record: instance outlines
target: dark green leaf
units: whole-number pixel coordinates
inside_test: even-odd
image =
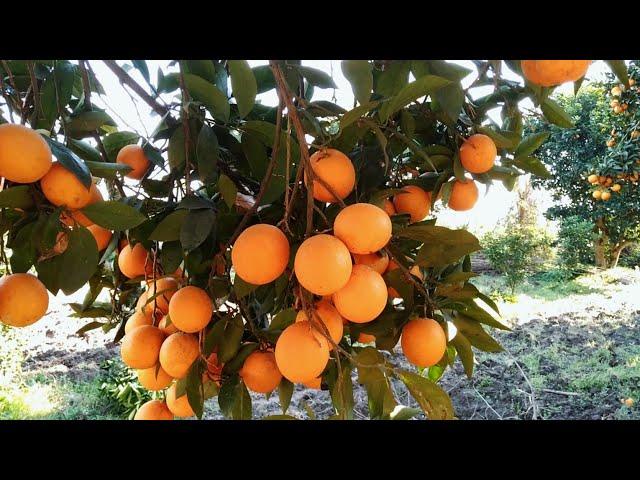
[[[110,162],[115,162],[119,151],[124,147],[131,144],[136,144],[139,140],[139,136],[137,133],[125,131],[117,131],[104,136],[102,142]]]
[[[192,97],[196,100],[204,104],[214,118],[227,122],[229,120],[230,108],[226,95],[217,87],[199,76],[183,73],[185,86]]]
[[[571,118],[558,103],[550,98],[546,98],[541,105],[542,112],[548,121],[563,128],[571,128],[575,126]]]
[[[238,299],[240,299],[244,297],[255,290],[259,286],[250,284],[241,279],[238,275],[235,275],[234,282],[234,290]]]
[[[31,208],[34,204],[30,191],[29,185],[19,185],[0,191],[0,208],[4,207],[19,208],[25,210]]]
[[[432,94],[441,88],[451,83],[450,81],[444,78],[431,75],[427,75],[415,81],[410,83],[403,88],[393,97],[381,107],[380,114],[381,121],[385,121],[396,111],[423,96]]]
[[[346,113],[341,117],[340,122],[340,128],[341,130],[347,127],[360,118],[365,114],[379,105],[380,101],[371,101],[361,105]]]
[[[452,263],[471,252],[480,250],[480,245],[478,239],[466,230],[453,230],[443,227],[432,225],[420,225],[407,227],[399,231],[397,235],[404,238],[408,238],[425,243],[420,250],[416,259],[416,263],[422,266],[428,267],[435,266],[445,266]]]
[[[233,95],[236,99],[240,116],[242,118],[249,114],[255,103],[255,99],[257,92],[257,86],[256,79],[251,68],[246,60],[228,60],[228,66],[231,77],[231,82]]]
[[[88,218],[100,226],[110,230],[127,230],[135,227],[139,225],[147,219],[142,213],[130,206],[119,201],[103,201],[89,205],[81,210]]]
[[[624,60],[604,60],[607,64],[614,73],[620,82],[625,85],[625,87],[629,88],[629,83],[628,70],[626,64]]]
[[[144,79],[148,82],[150,81],[150,77],[148,67],[145,60],[131,60],[131,61],[133,65],[142,75]]]
[[[215,175],[217,168],[217,164],[219,157],[219,147],[218,140],[212,128],[204,124],[199,132],[196,152],[198,164],[198,169],[200,180],[204,183],[209,183],[215,180]]]
[[[91,174],[87,166],[77,155],[62,144],[46,136],[43,136],[51,148],[52,152],[63,167],[73,173],[84,186],[88,189],[92,184]]]
[[[210,234],[215,222],[216,216],[213,210],[207,209],[200,209],[198,210],[190,210],[184,220],[181,227],[180,234],[180,241],[184,250],[189,251],[193,250],[203,243]]]
[[[453,317],[453,322],[457,328],[459,333],[462,333],[467,340],[475,347],[483,351],[490,352],[498,352],[503,350],[500,344],[489,335],[485,331],[480,323],[463,315],[460,314]]]
[[[225,202],[229,208],[232,208],[235,203],[237,194],[237,188],[233,181],[227,176],[223,174],[221,174],[218,181],[218,187],[220,191]]]
[[[544,164],[537,158],[532,156],[527,156],[523,157],[518,157],[513,160],[513,165],[518,167],[525,171],[544,178],[549,178],[551,175]]]
[[[133,169],[130,166],[125,164],[109,163],[101,161],[96,162],[92,161],[84,161],[93,176],[103,178],[111,179],[116,178],[118,172],[119,174],[125,175]]]
[[[292,395],[293,394],[294,386],[290,381],[283,377],[278,387],[279,395],[279,399],[283,414],[286,414],[290,404]]]
[[[185,209],[180,209],[171,213],[161,221],[149,236],[149,240],[162,241],[176,241],[180,239],[180,233],[182,226],[189,211]]]
[[[93,132],[100,129],[104,126],[117,126],[113,119],[104,111],[83,111],[72,117],[65,123],[65,131],[67,135],[76,138],[82,138],[89,135]]]
[[[320,70],[313,68],[305,66],[295,66],[299,72],[310,84],[322,89],[331,88],[338,88],[331,76],[324,72]]]
[[[204,391],[202,381],[202,375],[203,371],[201,363],[197,360],[196,360],[189,370],[186,381],[186,390],[188,402],[190,406],[198,418],[201,419],[203,414],[204,402]]]
[[[283,330],[290,325],[294,323],[297,313],[294,308],[289,308],[279,312],[278,314],[273,317],[269,325],[268,329],[272,331],[275,330]]]
[[[551,132],[547,132],[543,132],[537,133],[530,135],[523,139],[517,147],[514,153],[514,157],[525,157],[533,154],[548,138]]]
[[[456,351],[463,365],[466,374],[469,379],[472,378],[474,367],[474,354],[471,347],[471,344],[462,332],[458,331],[455,337],[450,342],[456,349]]]
[[[361,105],[368,103],[370,98],[373,87],[372,64],[366,60],[343,60],[341,63],[341,68],[344,75],[351,85],[355,98]]]

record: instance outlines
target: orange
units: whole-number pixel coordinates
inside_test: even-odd
[[[179,332],[171,335],[163,342],[159,354],[159,360],[162,367],[173,378],[180,379],[185,377],[194,361],[197,359],[200,353],[197,337],[186,333]]]
[[[320,376],[315,378],[301,383],[307,388],[320,390],[321,389],[321,385],[322,381]]]
[[[152,391],[158,391],[167,388],[174,379],[166,373],[162,368],[155,364],[153,367],[146,369],[139,370],[137,371],[139,383],[146,389]]]
[[[120,252],[118,256],[118,266],[123,275],[129,278],[134,278],[145,275],[153,275],[153,263],[148,251],[144,247],[140,242],[132,248],[130,244],[126,245]]]
[[[60,217],[60,220],[66,225],[72,227],[74,224],[74,220],[81,225],[87,227],[94,224],[85,214],[78,210],[75,210],[67,214],[63,212]],[[92,183],[90,190],[90,197],[89,201],[86,206],[103,201],[102,195],[95,183]]]
[[[143,148],[134,144],[124,146],[119,152],[116,159],[116,163],[129,165],[133,169],[125,175],[126,177],[139,180],[143,178],[150,166],[150,162],[144,152]]]
[[[179,331],[176,326],[172,323],[168,324],[167,318],[166,314],[165,316],[163,316],[158,325],[158,329],[159,327],[167,336],[177,332]]]
[[[390,240],[392,232],[391,220],[384,210],[374,205],[366,203],[356,203],[345,208],[336,216],[333,227],[335,236],[343,242],[352,253],[361,254],[370,254],[383,248]]]
[[[408,361],[413,364],[421,368],[430,367],[438,363],[444,354],[446,349],[447,341],[446,336],[444,331],[438,322],[429,318],[415,318],[407,323],[402,329],[401,344],[402,350]]]
[[[141,406],[136,413],[133,420],[174,420],[174,416],[168,408],[166,403],[159,400],[150,400]]]
[[[0,322],[10,326],[18,327],[22,327],[30,325],[41,319],[45,314],[48,308],[49,298],[47,290],[43,283],[33,275],[26,273],[17,273],[9,275],[4,275],[0,280]]]
[[[203,329],[209,322],[213,313],[213,303],[207,292],[198,287],[192,286],[187,286],[174,293],[169,303],[169,314],[171,321],[179,330],[189,333],[194,333]]]
[[[315,305],[314,312],[314,317],[319,317],[326,327],[334,343],[339,343],[343,336],[344,320],[334,306],[329,302],[325,300],[322,300]],[[302,310],[298,312],[295,322],[308,321],[307,313],[303,310]],[[323,335],[324,333],[322,327],[313,325],[317,331]]]
[[[309,322],[301,321],[288,326],[281,334],[276,342],[275,355],[277,367],[284,377],[295,383],[301,383],[318,376],[325,370],[329,357],[329,345],[326,339],[317,332]]]
[[[150,311],[154,306],[165,315],[169,312],[169,304],[171,299],[178,289],[179,285],[176,279],[172,277],[164,277],[155,279],[155,283],[150,279],[147,291],[147,299],[151,299],[147,307]]]
[[[187,393],[176,399],[176,385],[174,382],[169,388],[166,393],[166,399],[167,405],[170,411],[177,417],[190,417],[195,415],[195,414],[189,403]]]
[[[466,211],[472,209],[478,199],[479,194],[477,186],[473,180],[468,180],[464,182],[456,180],[453,184],[450,194],[448,205],[452,210],[459,211]]]
[[[350,159],[346,155],[339,151],[331,148],[326,148],[315,152],[310,158],[310,163],[315,176],[319,177],[327,183],[341,199],[346,198],[352,191],[355,185],[356,176],[354,167]],[[315,199],[323,202],[332,203],[338,200],[318,181],[314,179],[313,186],[313,196]]]
[[[231,253],[232,263],[237,275],[249,284],[262,285],[272,282],[283,273],[289,261],[290,249],[289,243],[283,232],[278,228],[269,224],[257,224],[248,228],[241,233],[235,242]]]
[[[123,362],[130,367],[136,369],[143,369],[150,368],[157,364],[161,347],[165,338],[164,333],[156,327],[149,325],[143,325],[131,330],[123,337],[121,345],[121,354]]]
[[[409,271],[413,275],[417,277],[424,281],[424,277],[418,265],[414,265]],[[390,298],[401,298],[400,295],[395,288],[389,286],[388,290],[388,294]],[[396,262],[390,259],[389,264],[387,271],[391,271],[399,268]]]
[[[93,236],[95,240],[97,245],[98,251],[104,250],[109,244],[111,240],[112,236],[112,232],[96,224],[86,227],[90,232]]]
[[[479,174],[489,171],[494,165],[495,159],[497,155],[497,149],[495,144],[489,136],[482,134],[475,134],[466,139],[460,148],[460,160],[464,168],[469,172]]]
[[[125,325],[125,334],[129,333],[134,329],[144,325],[152,325],[152,318],[147,316],[140,310],[136,310],[127,321]]]
[[[389,259],[388,255],[384,252],[376,252],[378,253],[364,254],[366,255],[354,254],[353,256],[355,264],[360,264],[368,266],[381,275],[384,274],[389,264]]]
[[[350,278],[352,267],[352,261],[349,251],[342,241],[333,236],[325,234],[319,234],[305,240],[300,246],[295,256],[294,265],[295,274],[300,284],[306,289],[314,294],[323,296],[332,294],[344,286]]]
[[[590,174],[587,179],[589,183],[593,184],[597,183],[599,178],[597,175],[593,174]]]
[[[592,195],[594,199],[600,199],[603,193],[601,190],[596,190],[594,191],[593,191]]]
[[[430,193],[425,191],[417,186],[410,185],[402,188],[404,193],[400,193],[394,196],[393,203],[398,214],[409,214],[411,217],[410,221],[413,223],[423,220],[429,213],[431,204],[431,198]]]
[[[386,213],[390,216],[396,215],[397,213],[395,208],[393,202],[388,199],[384,200],[383,208]]]
[[[611,193],[608,191],[603,191],[601,195],[601,199],[604,201],[608,201],[611,197]]]
[[[359,335],[357,342],[362,343],[370,343],[375,342],[376,338],[374,335],[367,334],[363,332],[362,331]]]
[[[283,376],[278,369],[275,359],[275,353],[267,351],[263,352],[257,351],[253,351],[246,359],[239,373],[248,389],[257,393],[268,393],[274,390],[279,384]]]
[[[381,275],[369,267],[362,265],[354,265],[350,279],[345,286],[333,294],[333,301],[336,308],[341,315],[350,321],[356,323],[365,323],[374,320],[384,309],[386,305],[388,296],[386,285]]]
[[[524,77],[533,84],[546,87],[556,86],[566,82],[573,82],[583,77],[586,73],[591,62],[590,60],[521,60],[521,66]]]
[[[10,181],[18,183],[32,183],[41,179],[49,170],[52,164],[52,153],[46,140],[37,132],[22,125],[5,123],[0,125],[0,177],[4,177]]]
[[[619,184],[613,184],[611,188],[612,191],[617,192],[621,190],[621,185]]]
[[[70,209],[74,210],[82,208],[88,204],[91,198],[90,188],[85,187],[75,175],[64,167],[59,163],[54,163],[46,174],[41,178],[40,183],[43,193],[48,200],[53,204],[57,206],[65,206]]]

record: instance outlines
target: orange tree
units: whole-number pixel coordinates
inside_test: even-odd
[[[121,83],[161,117],[150,139],[123,129],[90,99],[103,90],[88,61],[0,61],[0,75],[4,114],[0,127],[1,225],[0,259],[6,272],[0,281],[0,321],[20,328],[36,321],[47,311],[48,292],[69,294],[89,285],[83,303],[71,304],[76,316],[91,319],[81,330],[113,330],[125,364],[137,370],[141,384],[152,391],[167,391],[138,409],[137,419],[168,419],[202,414],[205,399],[217,395],[222,412],[230,418],[252,418],[250,391],[266,393],[278,389],[284,419],[295,383],[330,390],[337,418],[353,418],[352,369],[367,391],[370,418],[409,418],[419,411],[399,405],[390,386],[392,377],[403,381],[429,419],[453,418],[451,401],[436,382],[458,357],[469,377],[474,370],[474,348],[492,352],[502,349],[487,329],[506,329],[493,302],[473,285],[470,255],[481,247],[472,233],[438,226],[429,213],[438,200],[456,210],[473,209],[480,185],[499,181],[510,187],[522,173],[545,174],[541,162],[531,155],[547,136],[522,137],[522,117],[517,103],[529,96],[550,122],[565,126],[566,114],[549,95],[555,84],[582,79],[589,61],[506,61],[506,66],[528,77],[524,85],[502,77],[503,61],[477,61],[474,80],[467,90],[460,85],[469,70],[444,61],[343,61],[341,67],[355,94],[354,108],[347,111],[333,102],[312,100],[314,89],[336,88],[332,76],[294,61],[276,61],[254,68],[242,60],[174,61],[175,71],[159,72],[157,82],[151,82],[146,61],[131,61],[147,82],[141,86],[116,61],[104,61]],[[400,368],[381,351],[392,352],[397,343],[418,372]],[[276,89],[279,106],[272,108],[255,102],[256,94]],[[494,92],[473,100],[469,88],[490,85]],[[488,110],[501,108],[502,125],[488,118]],[[110,197],[103,199],[97,184],[105,185]],[[173,94],[176,100],[165,104],[161,94]],[[111,301],[98,300],[103,289]]]

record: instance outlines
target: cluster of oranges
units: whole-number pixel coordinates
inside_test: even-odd
[[[626,87],[622,84],[612,87],[610,93],[614,98],[610,102],[610,106],[612,109],[614,114],[620,114],[628,110],[628,103],[621,101],[621,97],[622,97]],[[629,85],[631,90],[636,90],[636,82],[633,78],[629,78]]]
[[[637,173],[625,174],[621,173],[616,175],[616,178],[608,175],[598,175],[594,173],[589,175],[587,178],[588,183],[589,183],[597,188],[592,192],[593,199],[607,201],[611,198],[612,193],[619,193],[622,189],[622,183],[628,181],[636,185],[640,179],[640,173],[636,172]]]

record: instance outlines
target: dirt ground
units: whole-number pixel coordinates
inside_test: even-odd
[[[535,283],[519,295],[516,303],[498,302],[504,319],[513,328],[513,332],[498,332],[496,336],[506,350],[497,354],[477,353],[475,375],[471,381],[466,378],[459,363],[444,375],[441,384],[451,395],[457,417],[463,419],[639,419],[640,413],[637,403],[640,388],[640,272],[627,269],[616,270],[590,276],[582,283],[576,283],[575,293],[564,294],[559,284],[557,299],[552,288],[544,297],[537,296]],[[81,337],[74,334],[86,321],[68,316],[71,311],[65,304],[75,300],[68,298],[52,299],[48,316],[33,327],[19,331],[19,339],[26,355],[23,368],[25,374],[74,382],[85,382],[100,375],[100,362],[118,355],[118,347],[111,344],[114,331],[106,335],[97,329]],[[309,410],[318,419],[329,417],[333,412],[329,391],[313,391],[296,387],[288,413],[299,418],[310,418]],[[263,395],[253,395],[254,418],[281,413],[277,394],[268,399]],[[366,392],[357,386],[355,418],[367,418]],[[393,385],[400,404],[417,407],[401,382]],[[205,417],[211,419],[223,418],[215,398],[206,403]],[[489,291],[500,280],[484,274],[478,281]],[[411,368],[398,351],[393,360],[399,367]],[[626,398],[637,402],[630,406],[624,404]]]

